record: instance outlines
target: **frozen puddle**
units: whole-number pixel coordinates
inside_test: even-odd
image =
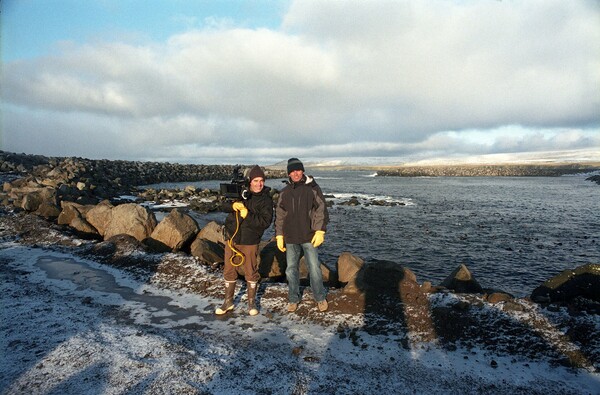
[[[193,295],[178,295],[176,300],[165,292],[146,284],[142,284],[126,279],[118,279],[108,271],[93,267],[89,264],[74,259],[51,256],[40,256],[35,265],[44,271],[48,279],[56,281],[60,284],[60,288],[67,288],[70,293],[82,297],[84,303],[96,303],[118,307],[117,316],[129,323],[169,328],[177,328],[204,329],[207,321],[215,321],[211,306],[205,301]]]

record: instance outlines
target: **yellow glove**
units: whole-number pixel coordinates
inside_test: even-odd
[[[232,209],[235,211],[239,211],[242,218],[244,218],[247,216],[248,212],[247,208],[246,208],[242,202],[234,202],[232,206]]]
[[[277,247],[281,252],[285,252],[286,250],[285,246],[284,245],[284,236],[282,235],[278,235],[277,237],[276,235]]]
[[[324,231],[316,231],[311,241],[312,244],[315,248],[320,246],[324,241],[324,237],[325,233]]]

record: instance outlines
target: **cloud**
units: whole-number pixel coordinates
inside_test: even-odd
[[[80,45],[63,43],[63,50],[53,55],[4,64],[3,87],[5,149],[59,155],[125,158],[164,158],[181,161],[265,161],[293,156],[315,157],[471,154],[581,148],[600,142],[600,5],[590,1],[397,2],[393,1],[320,2],[304,0],[292,3],[279,30],[239,28],[228,22],[205,21],[205,27],[173,35],[167,41],[144,45],[113,41]],[[196,20],[178,14],[178,18],[196,26]]]

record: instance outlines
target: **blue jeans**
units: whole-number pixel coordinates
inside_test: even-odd
[[[316,248],[310,243],[304,243],[302,244],[286,244],[286,257],[287,263],[286,274],[289,290],[288,297],[289,303],[299,303],[301,298],[299,287],[299,267],[300,255],[303,250],[306,263],[309,271],[310,283],[314,298],[318,302],[323,301],[326,297],[326,291],[323,285],[323,279],[317,252]]]

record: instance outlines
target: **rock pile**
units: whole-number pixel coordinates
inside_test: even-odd
[[[64,200],[77,201],[99,199],[108,199],[117,195],[131,193],[137,186],[167,182],[177,182],[211,180],[226,180],[230,179],[236,166],[232,165],[211,165],[177,164],[161,162],[148,162],[113,160],[95,160],[72,157],[63,158],[21,154],[0,151],[0,172],[26,178],[29,187],[51,187],[60,190],[60,197]],[[272,178],[284,176],[284,172],[265,169],[266,176]]]

